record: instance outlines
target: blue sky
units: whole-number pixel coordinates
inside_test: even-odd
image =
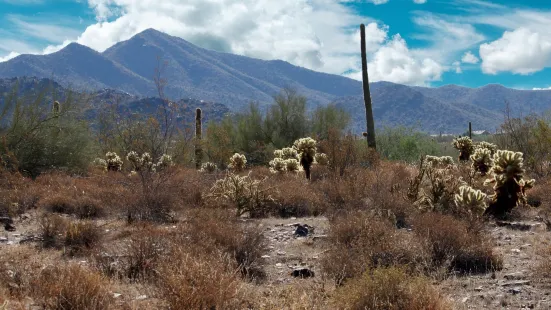
[[[372,81],[384,80],[411,85],[439,86],[452,83],[476,88],[491,83],[498,83],[509,87],[526,89],[551,87],[551,1],[541,0],[522,1],[518,0],[487,1],[481,0],[244,0],[239,3],[232,0],[0,0],[0,61],[8,60],[19,54],[46,54],[57,51],[71,42],[77,42],[101,52],[113,44],[126,39],[148,28],[154,28],[204,47],[264,59],[282,59],[314,70],[343,75],[359,79],[359,23],[367,25],[369,70]]]

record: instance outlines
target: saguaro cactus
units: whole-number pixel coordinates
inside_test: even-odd
[[[53,109],[52,109],[55,116],[59,115],[60,111],[60,105],[59,101],[54,101],[53,105]]]
[[[365,32],[365,25],[361,23],[360,27],[361,39],[361,47],[362,69],[363,91],[364,99],[366,114],[366,126],[367,132],[364,134],[367,138],[368,147],[371,148],[376,149],[375,129],[372,109],[372,105],[370,93],[368,76],[367,65],[366,47]]]
[[[195,159],[196,169],[201,169],[202,159],[202,154],[203,156],[202,149],[202,111],[199,107],[196,110],[196,115],[195,120],[196,124],[195,139]]]

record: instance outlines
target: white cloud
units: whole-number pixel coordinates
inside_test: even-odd
[[[551,11],[513,8],[501,5],[490,5],[479,0],[460,0],[466,2],[478,2],[481,7],[486,4],[485,8],[475,12],[475,14],[453,17],[456,21],[481,25],[489,25],[503,30],[502,36],[479,46],[479,53],[483,72],[487,74],[497,74],[501,72],[510,72],[516,74],[530,74],[551,66],[551,27]]]
[[[74,29],[71,27],[55,24],[50,21],[46,21],[45,19],[35,20],[16,15],[7,15],[6,18],[12,23],[12,27],[17,27],[18,33],[21,35],[27,35],[36,38],[42,39],[51,42],[60,42],[69,39],[74,39],[79,35],[79,31]]]
[[[531,90],[551,90],[551,86],[547,88],[534,88]]]
[[[467,51],[463,56],[461,60],[463,63],[476,64],[480,61],[479,58],[474,55],[471,51]]]
[[[428,57],[443,63],[450,63],[452,60],[457,59],[464,50],[472,47],[485,40],[486,38],[483,34],[477,31],[475,27],[467,23],[447,20],[440,16],[430,13],[422,11],[423,12],[416,12],[413,18],[413,22],[424,30],[424,32],[412,35],[412,38],[429,42],[429,47],[415,52],[421,57]]]
[[[445,69],[438,63],[430,58],[416,59],[408,47],[404,39],[399,35],[395,35],[379,49],[375,53],[372,60],[368,64],[368,70],[370,81],[379,81],[383,80],[398,83],[412,85],[425,85],[430,81],[439,80]],[[349,74],[350,77],[361,80],[361,71]]]
[[[423,4],[427,2],[427,0],[413,0],[414,3],[419,4]]]
[[[456,61],[452,63],[452,67],[455,68],[455,72],[458,74],[461,74],[463,72],[461,67],[461,63],[458,61]]]
[[[2,57],[0,57],[0,62],[4,62],[16,57],[20,55],[19,53],[15,52],[11,52],[7,55]]]
[[[543,34],[526,28],[519,28],[513,31],[506,31],[501,38],[495,41],[481,45],[479,54],[482,60],[482,69],[484,73],[491,74],[495,74],[508,71],[518,74],[528,74],[540,71],[551,64],[551,36],[547,34]]]

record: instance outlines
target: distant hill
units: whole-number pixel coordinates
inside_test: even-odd
[[[152,113],[161,103],[161,99],[154,97],[143,97],[132,95],[126,92],[109,89],[101,89],[94,92],[78,94],[83,96],[87,104],[85,112],[87,117],[93,122],[95,120],[99,110],[105,106],[116,104],[120,111],[128,111],[132,113]],[[52,100],[52,91],[57,94],[57,99],[63,102],[67,93],[67,89],[50,79],[28,78],[29,77],[22,78],[0,79],[0,111],[2,110],[6,97],[14,88],[17,83],[18,89],[18,94],[34,94],[47,88],[46,97],[43,104],[49,104]],[[200,107],[203,112],[203,119],[205,124],[211,121],[221,121],[224,116],[231,111],[223,104],[204,101],[191,98],[187,98],[174,101],[181,107],[183,107],[183,114],[179,116],[178,123],[181,128],[188,127],[194,127],[195,123],[195,110]]]
[[[154,81],[155,68],[159,67],[158,56],[167,63],[162,75],[168,82],[164,94],[175,100],[182,98],[196,103],[201,101],[219,104],[233,112],[237,112],[248,106],[249,101],[258,101],[262,106],[273,102],[273,96],[286,86],[294,87],[300,94],[308,97],[309,108],[334,102],[349,111],[353,118],[354,131],[364,131],[364,109],[361,82],[337,75],[322,73],[295,66],[281,60],[267,61],[200,48],[180,38],[171,36],[149,28],[128,40],[116,44],[101,54],[87,47],[74,43],[55,53],[47,55],[21,55],[0,64],[0,78],[27,77],[52,78],[62,86],[79,90],[98,91],[107,89],[127,94],[136,100],[158,96]],[[460,133],[466,129],[467,123],[471,120],[475,129],[494,131],[503,120],[503,111],[507,102],[515,115],[541,112],[551,108],[551,91],[516,90],[493,84],[478,88],[469,88],[451,85],[436,88],[412,87],[386,82],[371,83],[375,119],[377,126],[416,125],[418,129],[433,133],[446,132]]]

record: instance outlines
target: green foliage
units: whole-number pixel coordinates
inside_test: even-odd
[[[311,123],[311,133],[319,139],[327,139],[329,135],[329,129],[336,129],[341,135],[350,123],[351,117],[347,112],[333,104],[330,104],[326,106],[321,106],[315,109],[312,114]]]
[[[51,169],[60,169],[79,173],[85,171],[91,159],[91,136],[88,124],[84,119],[83,112],[86,102],[85,96],[77,96],[71,92],[62,95],[63,99],[61,104],[54,105],[53,101],[58,95],[46,88],[17,97],[17,87],[5,97],[5,104],[0,115],[0,124],[4,124],[0,131],[0,137],[3,144],[0,154],[3,162],[17,162],[17,168],[22,172],[32,177],[38,176],[41,172]]]
[[[400,127],[393,128],[387,127],[377,132],[377,150],[382,157],[391,160],[404,161],[410,163],[417,162],[422,155],[429,154],[439,155],[443,153],[439,144],[427,135],[417,131],[414,128]]]

